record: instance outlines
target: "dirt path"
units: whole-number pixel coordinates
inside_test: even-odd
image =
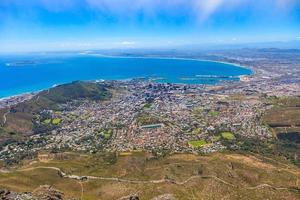
[[[215,176],[208,175],[202,176],[192,176],[187,179],[186,180],[181,182],[170,179],[147,180],[134,180],[124,179],[113,177],[108,177],[88,176],[82,176],[72,175],[68,175],[65,173],[60,169],[56,167],[33,167],[29,168],[16,170],[20,172],[29,171],[31,171],[37,169],[49,169],[53,170],[58,171],[60,175],[64,178],[68,178],[78,180],[85,180],[83,179],[92,180],[102,180],[107,181],[122,182],[126,183],[143,184],[155,184],[166,183],[170,183],[178,185],[184,185],[191,181],[191,180],[199,178],[207,179],[209,178],[214,179],[217,181],[230,186],[235,187],[233,184],[226,182],[226,181]]]
[[[281,187],[275,187],[268,184],[262,184],[258,185],[254,187],[248,187],[247,189],[253,190],[266,188],[270,188],[276,190],[286,190],[289,188]]]
[[[259,156],[259,157],[266,160],[270,162],[276,163],[278,166],[282,166],[279,169],[293,174],[297,176],[300,175],[300,171],[294,168],[293,168],[289,165],[278,161],[269,157],[264,156],[260,155]],[[258,155],[253,153],[252,155],[256,157],[258,157]]]
[[[83,191],[84,193],[82,182],[80,181],[87,180],[98,180],[109,181],[126,183],[137,184],[157,184],[166,183],[180,185],[185,185],[187,184],[194,179],[213,179],[219,182],[232,187],[239,187],[237,186],[232,184],[216,176],[210,175],[204,175],[192,176],[187,179],[183,181],[178,181],[170,179],[147,180],[134,180],[124,179],[112,177],[106,177],[90,176],[86,176],[68,175],[65,173],[60,169],[56,167],[32,167],[24,169],[16,170],[20,172],[35,170],[36,169],[49,169],[53,170],[58,171],[60,175],[64,178],[67,178],[76,180],[80,180],[79,184],[81,185],[81,198],[83,195]],[[278,187],[267,184],[260,184],[253,187],[245,187],[245,189],[254,190],[260,189],[269,188],[276,190],[291,190],[291,188],[282,187]]]
[[[81,195],[80,199],[83,199],[84,192],[83,183],[80,181],[78,182],[81,187]]]
[[[10,107],[9,110],[5,113],[3,115],[3,125],[5,125],[7,120],[7,117],[6,117],[10,112]]]

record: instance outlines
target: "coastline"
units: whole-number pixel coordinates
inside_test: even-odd
[[[241,64],[236,63],[232,63],[224,61],[211,60],[207,59],[188,58],[178,57],[164,57],[148,56],[150,57],[144,56],[117,56],[101,54],[80,53],[79,54],[79,55],[90,56],[94,56],[106,58],[123,58],[144,59],[151,59],[172,60],[182,60],[191,61],[206,62],[219,63],[233,66],[246,69],[251,71],[251,74],[243,75],[239,75],[239,81],[243,81],[241,77],[247,77],[252,76],[256,74],[256,70],[249,66],[239,65]],[[0,97],[0,107],[1,109],[1,104],[3,104],[3,102],[7,102],[12,100],[13,99],[25,98],[29,96],[34,96],[38,93],[44,90],[51,89],[49,88],[55,87],[62,84],[62,83],[58,84],[54,84],[53,86],[42,89],[27,92],[9,96]],[[94,80],[88,80],[91,81],[107,81],[103,79],[96,79]],[[133,78],[125,79],[126,80],[131,80],[135,79],[135,77],[131,77]],[[125,81],[121,79],[119,79],[121,80],[117,79],[117,81]],[[216,84],[218,85],[223,83],[221,82]],[[185,84],[183,83],[177,83],[180,84]]]
[[[51,88],[61,85],[62,84],[54,84],[53,86],[48,88],[42,89],[37,90],[29,92],[25,92],[20,94],[13,95],[5,97],[0,97],[0,109],[3,108],[11,106],[24,101],[27,100],[31,99],[33,97],[38,94],[38,93]],[[15,102],[12,102],[13,101]],[[5,104],[7,105],[4,105]]]
[[[34,92],[26,92],[21,94],[15,95],[4,97],[0,97],[0,102],[3,101],[7,101],[12,98],[17,98],[27,95],[35,95],[33,94],[40,92],[38,91]]]
[[[250,76],[254,76],[257,75],[257,71],[251,66],[240,65],[239,63],[233,63],[224,61],[220,61],[207,59],[187,58],[179,57],[164,57],[148,56],[150,57],[144,56],[117,56],[101,54],[80,53],[79,53],[81,55],[85,55],[96,56],[106,58],[125,58],[144,59],[153,59],[172,60],[182,60],[191,61],[208,62],[217,63],[234,66],[237,67],[249,70],[251,71],[251,74],[243,75],[239,75],[239,81],[243,82],[247,82],[250,81],[245,79],[249,79]],[[217,85],[219,84],[223,84],[221,83],[217,83]]]
[[[81,55],[85,55],[96,56],[106,58],[127,58],[144,59],[153,59],[170,60],[180,60],[193,61],[208,62],[219,63],[227,65],[230,65],[246,69],[251,70],[251,71],[253,74],[250,75],[254,75],[256,73],[254,69],[252,67],[248,66],[241,65],[237,63],[233,63],[224,61],[220,61],[207,59],[187,58],[181,57],[164,57],[148,56],[150,57],[144,56],[117,56],[101,54],[91,54],[88,53],[84,54],[79,54]]]
[[[0,98],[0,109],[7,108],[30,99],[34,97],[39,91],[35,91],[37,92],[29,92],[17,95],[10,96],[6,97]]]

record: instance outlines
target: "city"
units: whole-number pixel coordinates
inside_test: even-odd
[[[0,0],[0,200],[221,200],[298,200],[300,196],[300,0],[294,0],[110,0]]]

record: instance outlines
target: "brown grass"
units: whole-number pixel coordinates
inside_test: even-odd
[[[237,154],[228,154],[218,153],[206,156],[199,156],[191,154],[175,154],[164,158],[152,159],[141,153],[134,153],[130,156],[120,156],[115,163],[106,163],[105,155],[97,154],[92,156],[69,153],[65,160],[51,160],[47,163],[38,162],[22,166],[23,169],[31,167],[44,166],[58,167],[69,173],[79,175],[87,175],[109,177],[117,177],[130,180],[156,180],[165,178],[166,176],[177,181],[184,181],[193,176],[198,175],[200,169],[203,176],[208,178],[198,178],[192,179],[184,185],[178,185],[170,183],[162,183],[156,184],[152,183],[138,184],[99,180],[90,180],[81,184],[84,190],[83,199],[116,199],[133,194],[138,194],[141,199],[150,199],[165,194],[171,194],[178,199],[248,199],[251,195],[251,199],[295,199],[299,198],[299,194],[286,190],[276,190],[268,188],[262,188],[251,190],[249,188],[254,187],[260,184],[268,184],[277,187],[297,187],[297,182],[300,178],[299,174],[290,172],[286,166],[280,165],[268,163],[256,157]],[[54,170],[46,169],[35,169],[27,171],[7,173],[0,173],[0,187],[11,189],[17,191],[32,191],[40,185],[49,184],[62,191],[68,197],[80,197],[81,193],[81,186],[78,181],[59,177],[58,173]],[[223,184],[223,182],[213,178],[208,177],[212,176],[229,183],[232,185]],[[299,172],[299,169],[291,165],[290,168]]]

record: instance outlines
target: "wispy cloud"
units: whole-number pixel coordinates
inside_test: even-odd
[[[253,41],[276,40],[282,40],[287,38],[291,40],[300,40],[299,30],[299,20],[300,0],[22,0],[0,0],[0,41],[1,47],[12,48],[11,40],[16,44],[23,44],[24,48],[32,44],[37,46],[42,43],[63,48],[77,47],[82,48],[110,46],[128,47],[132,46],[137,47],[145,45],[152,46],[165,44],[167,39],[173,45],[177,44],[209,42],[224,43],[233,43]],[[65,39],[70,35],[77,39],[69,42]],[[33,40],[24,45],[24,38]],[[106,38],[99,42],[94,41],[98,38]],[[48,40],[56,41],[60,44],[53,44]]]
[[[186,7],[192,4],[190,3],[199,0],[190,0],[188,3],[184,0],[85,0],[88,6],[92,8],[100,10],[106,12],[111,12],[115,14],[122,14],[129,15],[136,14],[136,12],[143,12],[143,14],[150,15],[156,14],[159,10],[163,10],[165,12],[170,12],[175,8],[181,6]]]
[[[258,1],[250,0],[26,0],[26,2],[18,0],[0,0],[0,7],[13,5],[21,7],[41,6],[50,11],[57,12],[75,8],[86,8],[101,12],[124,16],[134,15],[138,13],[142,13],[147,16],[154,16],[161,12],[175,14],[180,14],[184,11],[189,11],[189,14],[196,16],[198,20],[202,21],[206,20],[220,10],[229,9],[234,9],[241,5],[247,5],[247,7],[251,8],[269,9],[276,8],[284,10],[288,10],[300,4],[300,0],[256,0]]]
[[[137,42],[131,41],[122,41],[120,44],[124,46],[134,46],[136,43]]]
[[[106,12],[110,12],[123,15],[124,14],[129,15],[134,14],[137,12],[141,12],[146,15],[150,15],[153,16],[160,12],[168,13],[179,14],[184,11],[188,11],[189,14],[196,16],[198,20],[203,21],[207,19],[217,11],[221,8],[234,8],[244,2],[250,0],[85,0],[90,7]]]
[[[194,2],[197,14],[198,17],[200,21],[204,21],[205,20],[215,12],[225,1],[223,0],[199,0]]]

